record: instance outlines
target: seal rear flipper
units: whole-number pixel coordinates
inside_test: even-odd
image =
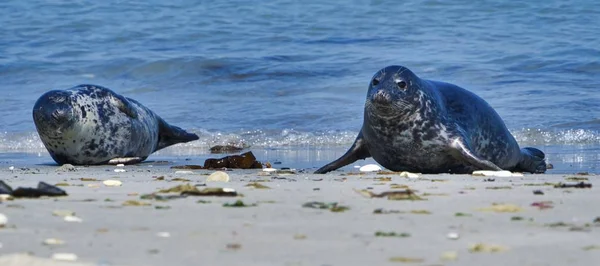
[[[183,143],[199,139],[198,135],[193,133],[189,133],[179,127],[170,125],[163,120],[157,116],[159,123],[159,138],[157,148],[154,150],[156,151],[175,144],[179,143]]]
[[[364,140],[363,140],[362,131],[357,137],[357,138],[351,147],[346,153],[336,160],[320,168],[313,173],[318,174],[323,174],[337,169],[347,165],[354,162],[358,160],[367,158],[371,156],[367,148],[367,146]]]
[[[521,161],[517,165],[515,170],[520,171],[534,173],[545,173],[547,166],[545,160],[545,154],[541,150],[534,148],[529,147],[521,148]]]
[[[485,160],[473,154],[468,145],[462,139],[458,138],[453,140],[450,146],[451,154],[457,159],[475,167],[480,170],[493,170],[498,171],[503,170],[495,164],[487,160]]]

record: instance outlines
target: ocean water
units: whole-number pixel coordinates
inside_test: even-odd
[[[232,143],[249,145],[268,160],[283,158],[291,164],[312,167],[338,156],[351,144],[362,124],[363,105],[369,80],[376,71],[388,65],[404,65],[421,77],[454,83],[478,94],[493,106],[522,145],[535,146],[545,151],[557,171],[595,171],[600,164],[600,6],[596,1],[477,1],[393,0],[269,1],[225,0],[221,1],[159,0],[131,1],[3,0],[0,4],[0,151],[3,161],[17,161],[34,156],[42,162],[52,162],[35,132],[31,111],[34,103],[41,94],[50,89],[63,89],[84,83],[99,84],[141,102],[171,123],[199,133],[201,140],[160,151],[156,156],[204,156],[211,145]]]

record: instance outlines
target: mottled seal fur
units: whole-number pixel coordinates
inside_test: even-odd
[[[178,127],[169,125],[160,117],[137,101],[122,96],[104,87],[93,85],[80,85],[67,90],[53,90],[45,93],[37,101],[33,109],[33,119],[40,138],[54,160],[59,164],[94,165],[112,163],[136,163],[145,160],[151,153],[174,144],[199,139],[196,134],[189,133]]]
[[[500,117],[488,103],[473,93],[452,84],[422,79],[417,76],[408,68],[400,66],[388,66],[375,74],[371,80],[365,105],[363,126],[354,143],[346,153],[338,159],[318,169],[315,173],[325,173],[339,168],[361,159],[370,157],[389,170],[428,173],[470,173],[475,170],[505,170],[541,173],[546,171],[545,154],[536,148],[520,148]]]

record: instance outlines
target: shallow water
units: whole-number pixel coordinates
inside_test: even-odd
[[[497,110],[521,144],[537,146],[549,154],[557,146],[563,164],[574,159],[568,154],[579,153],[583,164],[595,169],[600,139],[599,95],[600,79],[600,6],[594,1],[551,1],[526,3],[487,1],[284,1],[170,1],[77,1],[7,0],[0,3],[0,92],[0,153],[45,153],[32,122],[31,111],[34,103],[43,92],[88,83],[103,85],[145,104],[169,122],[199,133],[202,140],[172,148],[162,154],[199,153],[213,144],[244,143],[258,149],[304,149],[308,147],[343,149],[353,141],[361,125],[364,100],[370,77],[380,68],[394,64],[406,65],[421,77],[455,83],[483,97]]]

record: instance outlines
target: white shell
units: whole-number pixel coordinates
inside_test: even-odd
[[[117,164],[116,167],[123,167],[126,165],[122,164]]]
[[[193,174],[193,172],[191,171],[183,171],[179,170],[181,171],[177,171],[174,173],[179,174]]]
[[[6,226],[8,222],[8,218],[4,214],[0,213],[0,228],[4,227]]]
[[[167,238],[171,236],[169,232],[160,232],[156,234],[159,238],[160,237]]]
[[[122,184],[122,182],[118,180],[112,180],[111,179],[103,181],[103,184],[106,186],[112,187],[121,186]]]
[[[76,254],[70,253],[56,253],[52,255],[52,259],[56,260],[65,261],[76,261],[78,257],[77,256]]]
[[[230,179],[228,174],[222,171],[216,171],[207,177],[206,182],[229,182],[229,178]]]
[[[483,170],[479,171],[475,171],[471,174],[474,176],[496,177],[511,177],[514,175],[509,171],[504,170],[500,171],[494,171],[486,170]]]
[[[127,172],[125,171],[127,170],[118,168],[113,170],[115,171],[113,172],[119,172],[117,173],[123,172]]]
[[[63,245],[66,243],[63,240],[55,238],[47,238],[49,239],[45,239],[43,242],[44,245],[55,246],[59,245]]]
[[[405,171],[404,171],[400,173],[400,177],[415,178],[419,178],[419,174],[409,172]]]
[[[451,232],[447,234],[447,238],[452,240],[456,240],[459,239],[459,234],[455,232]]]
[[[263,168],[262,171],[265,172],[275,172],[278,170],[274,168]]]
[[[231,188],[222,188],[223,192],[235,192],[235,189]]]
[[[381,171],[382,169],[381,167],[375,164],[368,164],[359,168],[359,171],[362,172],[372,172]]]
[[[69,215],[64,217],[64,221],[69,222],[76,222],[80,223],[84,221],[80,218],[75,216]]]

